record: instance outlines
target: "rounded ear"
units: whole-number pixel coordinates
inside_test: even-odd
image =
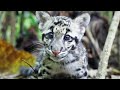
[[[50,20],[51,18],[50,14],[46,11],[36,11],[36,16],[39,22],[39,27],[43,27],[43,25],[44,25],[46,21]]]
[[[83,36],[85,32],[85,28],[86,29],[90,22],[90,15],[87,13],[85,13],[81,15],[76,18],[75,18],[74,22],[78,25],[80,32],[80,41]]]
[[[90,22],[90,15],[87,13],[85,13],[81,15],[76,18],[75,17],[75,22],[81,26],[79,27],[83,27],[86,28]]]

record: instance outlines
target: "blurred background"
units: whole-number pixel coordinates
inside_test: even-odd
[[[21,60],[27,60],[30,64],[34,64],[35,60],[35,57],[31,54],[32,48],[29,48],[30,45],[41,40],[41,32],[39,28],[38,30],[38,24],[37,20],[35,16],[35,11],[0,11],[0,72],[9,71],[13,72],[17,72],[18,71],[20,66],[26,64]],[[98,69],[99,57],[104,45],[108,32],[109,27],[113,16],[114,15],[114,11],[47,11],[53,16],[68,16],[72,18],[73,19],[79,15],[80,15],[83,13],[89,13],[91,16],[91,21],[83,38],[82,41],[87,49],[88,53],[88,57],[89,67],[94,70],[96,70]],[[119,75],[120,65],[120,31],[118,27],[118,31],[112,48],[111,55],[109,59],[109,63],[108,68],[114,68]]]

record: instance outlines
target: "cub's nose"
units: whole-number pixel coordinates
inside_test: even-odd
[[[59,51],[52,51],[52,53],[56,56],[61,52]]]

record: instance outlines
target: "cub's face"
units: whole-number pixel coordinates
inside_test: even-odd
[[[85,29],[88,25],[90,21],[90,17],[89,14],[84,14],[78,17],[74,20],[73,20],[70,18],[63,16],[58,16],[52,17],[46,12],[41,11],[37,11],[36,14],[37,17],[39,21],[39,27],[42,31],[42,40],[46,48],[46,52],[52,57],[50,58],[56,58],[60,61],[64,59],[63,58],[67,55],[70,50],[74,50],[79,42],[81,41],[81,39],[83,36],[85,32]]]

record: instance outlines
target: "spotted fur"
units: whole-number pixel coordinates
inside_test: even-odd
[[[87,60],[87,55],[86,50],[83,45],[82,46],[81,40],[85,32],[85,30],[88,25],[90,21],[90,17],[89,14],[86,13],[74,19],[74,20],[68,17],[63,16],[59,16],[51,17],[47,12],[41,11],[36,11],[36,16],[39,22],[39,27],[42,31],[42,38],[43,46],[40,50],[37,62],[36,61],[36,66],[35,68],[38,74],[42,76],[42,78],[44,78],[59,74],[60,73],[64,73],[74,77],[79,78],[86,79],[88,74],[87,65],[88,65]],[[29,73],[29,74],[34,71],[32,70],[30,70]]]

